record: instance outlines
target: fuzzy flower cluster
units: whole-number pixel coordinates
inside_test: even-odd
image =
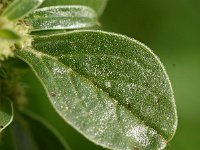
[[[22,21],[18,20],[19,21],[12,22],[4,18],[0,18],[0,29],[7,29],[12,31],[19,35],[21,38],[18,40],[14,40],[4,39],[0,37],[0,61],[1,61],[8,58],[9,57],[13,57],[14,55],[14,51],[16,48],[16,46],[22,49],[25,47],[27,47],[31,46],[32,37],[28,34],[30,31],[30,27],[26,25]]]

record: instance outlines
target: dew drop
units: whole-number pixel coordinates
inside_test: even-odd
[[[156,104],[159,102],[159,97],[155,96],[154,95],[154,100]]]
[[[150,141],[147,135],[148,131],[147,127],[146,127],[142,125],[137,125],[139,126],[136,126],[132,128],[127,132],[127,136],[129,136],[133,138],[135,140],[136,140],[137,143],[145,147],[147,147],[150,143]]]
[[[111,87],[111,83],[108,81],[106,81],[105,84],[106,87],[109,88]]]
[[[85,96],[81,96],[81,98],[83,101],[86,97]]]
[[[62,75],[66,72],[65,68],[62,68],[55,65],[55,67],[53,69],[54,74],[55,74],[58,75],[56,74]]]

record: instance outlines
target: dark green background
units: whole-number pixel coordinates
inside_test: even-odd
[[[167,150],[198,150],[200,139],[200,118],[199,120],[200,112],[200,78],[200,30],[200,0],[119,0],[110,0],[104,13],[100,20],[101,23],[104,30],[124,34],[130,37],[132,37],[144,43],[148,46],[158,55],[165,66],[171,80],[175,95],[178,112],[179,123],[177,132],[173,140],[169,144]],[[65,124],[62,120],[54,111],[51,105],[49,104],[45,94],[40,84],[31,71],[26,74],[25,80],[28,86],[27,91],[30,98],[29,108],[43,116],[48,121],[54,125],[66,139],[73,150],[100,150],[101,148],[91,143],[69,126]]]

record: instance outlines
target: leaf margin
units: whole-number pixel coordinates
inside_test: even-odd
[[[0,133],[8,127],[12,122],[14,118],[14,107],[13,103],[10,99],[6,98],[6,102],[7,100],[10,104],[11,108],[11,117],[9,121],[8,123],[7,121],[7,125],[6,123],[2,128],[2,124],[0,128]],[[0,102],[3,101],[1,98]]]

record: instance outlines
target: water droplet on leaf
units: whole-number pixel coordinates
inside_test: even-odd
[[[109,88],[111,87],[111,83],[108,81],[106,81],[105,84],[106,87]]]

